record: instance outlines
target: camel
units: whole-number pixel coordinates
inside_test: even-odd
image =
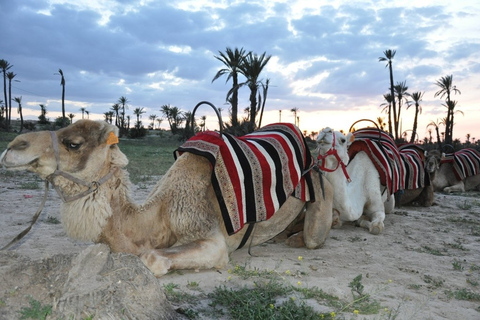
[[[343,222],[355,222],[362,227],[368,229],[370,233],[377,235],[383,232],[384,226],[385,213],[393,212],[395,200],[391,193],[387,192],[387,187],[381,184],[379,172],[368,155],[363,151],[358,152],[352,160],[350,160],[348,149],[356,138],[351,132],[346,135],[327,127],[321,130],[316,140],[319,157],[319,166],[334,189],[333,206],[336,226],[341,226]]]
[[[480,152],[474,149],[467,148],[453,153],[440,155],[440,152],[435,150],[438,159],[440,159],[440,165],[436,173],[435,181],[433,181],[434,191],[442,191],[448,194],[454,192],[463,192],[473,190],[480,191]]]
[[[143,204],[139,205],[131,201],[129,176],[126,167],[128,160],[118,147],[117,128],[103,121],[80,120],[66,127],[53,132],[43,131],[23,134],[16,137],[0,157],[0,163],[9,170],[28,170],[51,182],[63,200],[60,207],[62,224],[68,236],[81,240],[107,244],[113,252],[123,252],[137,255],[157,278],[170,271],[180,269],[199,269],[224,268],[228,262],[230,253],[238,249],[251,224],[246,224],[234,235],[227,232],[218,199],[212,186],[212,165],[205,157],[186,152],[180,155],[152,190]],[[317,175],[312,173],[313,190],[316,201],[308,203],[290,195],[270,219],[256,223],[246,245],[254,246],[269,240],[286,228],[301,211],[305,211],[304,243],[307,247],[313,249],[321,247],[328,236],[332,222],[332,208],[333,188],[327,183],[323,192]]]
[[[406,179],[411,181],[405,181],[405,190],[398,191],[395,196],[395,202],[398,207],[415,203],[421,206],[428,207],[433,205],[434,199],[434,192],[433,181],[435,180],[437,169],[439,168],[440,160],[436,152],[428,152],[416,145],[410,144],[406,144],[398,147],[406,168],[409,169],[409,174],[406,174]]]

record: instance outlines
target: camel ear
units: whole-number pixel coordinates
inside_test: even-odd
[[[346,139],[347,141],[347,146],[350,146],[353,142],[355,139],[355,137],[352,132],[349,132],[347,135]]]
[[[119,142],[118,135],[118,127],[115,126],[107,123],[104,121],[102,121],[104,126],[102,136],[102,140],[106,142],[109,145],[117,144]]]

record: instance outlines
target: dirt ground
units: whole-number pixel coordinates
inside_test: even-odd
[[[230,265],[224,270],[185,271],[168,274],[158,280],[161,285],[177,284],[179,289],[188,292],[193,291],[188,284],[197,283],[202,293],[211,292],[217,286],[243,286],[245,281],[227,271],[239,265],[249,269],[272,270],[284,276],[285,281],[297,286],[317,287],[328,293],[348,301],[353,298],[348,284],[357,276],[362,273],[364,289],[389,310],[398,314],[397,319],[480,319],[480,195],[477,191],[459,195],[436,194],[434,206],[427,208],[411,206],[396,209],[394,214],[386,215],[384,234],[373,236],[363,229],[348,225],[332,230],[324,247],[317,250],[287,247],[284,243],[269,243],[251,249],[251,256],[245,248],[232,254]],[[27,268],[32,262],[61,255],[71,258],[92,245],[68,239],[60,224],[51,223],[60,219],[59,209],[60,199],[51,189],[46,205],[38,222],[21,242],[6,252],[0,252],[0,319],[15,319],[22,307],[28,307],[28,296],[44,304],[54,305],[55,286],[64,276],[57,264],[58,273],[42,280],[32,281],[32,268]],[[0,248],[8,243],[11,239],[28,226],[43,197],[43,183],[38,181],[39,189],[26,189],[36,179],[28,174],[17,175],[4,172],[0,174]],[[338,319],[387,319],[386,312],[369,316],[349,314],[338,315]],[[143,184],[133,188],[134,198],[141,203],[152,186]],[[313,301],[309,301],[317,310],[325,311],[330,309]],[[13,263],[24,263],[26,268],[10,268]]]

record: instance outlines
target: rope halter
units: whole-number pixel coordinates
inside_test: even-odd
[[[338,154],[336,147],[335,149],[336,140],[335,133],[336,132],[332,131],[333,137],[332,147],[323,155],[319,153],[318,157],[317,158],[317,166],[321,171],[328,172],[333,172],[335,171],[341,166],[343,172],[348,182],[351,182],[351,180],[346,169],[346,165],[345,164]],[[337,163],[336,167],[332,169],[325,167],[326,159],[328,157],[333,155],[337,161]]]
[[[56,170],[46,178],[54,187],[58,195],[59,195],[63,202],[70,202],[79,199],[97,191],[100,186],[111,178],[117,170],[119,168],[114,167],[104,176],[100,179],[96,181],[87,182],[59,169],[60,158],[59,157],[59,146],[57,137],[55,131],[50,131],[56,162]],[[86,187],[86,190],[77,194],[70,196],[66,195],[56,183],[55,185],[54,178],[60,176],[75,183]]]

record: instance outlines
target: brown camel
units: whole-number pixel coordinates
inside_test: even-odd
[[[132,253],[139,256],[146,266],[158,277],[177,269],[204,269],[225,267],[230,253],[238,248],[246,232],[247,225],[234,234],[229,235],[224,224],[219,204],[211,182],[212,172],[211,163],[204,157],[187,152],[183,153],[156,185],[142,205],[134,204],[130,197],[130,183],[128,173],[125,168],[128,161],[117,145],[117,128],[103,121],[80,120],[71,125],[55,132],[43,131],[23,134],[16,137],[2,154],[0,163],[9,170],[28,170],[52,182],[63,200],[61,207],[61,217],[63,226],[70,237],[109,245],[112,251]],[[332,209],[333,189],[326,180],[324,198],[318,174],[312,176],[316,202],[305,202],[291,196],[270,219],[255,224],[254,230],[246,245],[257,245],[270,239],[285,229],[301,211],[305,210],[304,242],[308,248],[320,248],[328,236],[332,222]]]

